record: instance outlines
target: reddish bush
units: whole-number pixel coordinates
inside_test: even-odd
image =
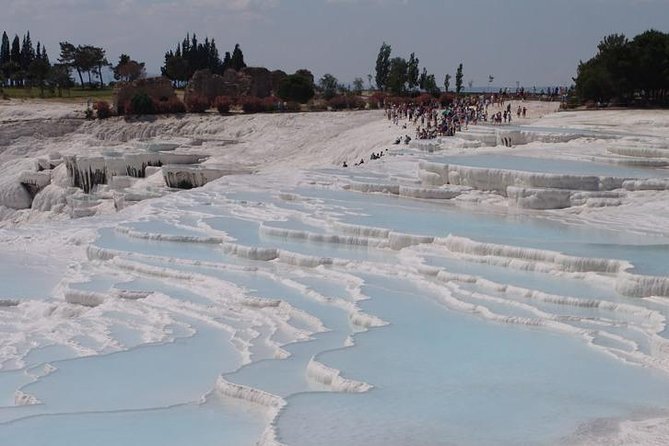
[[[278,98],[271,96],[268,97],[264,98],[263,97],[262,102],[266,112],[270,112],[277,111],[279,107],[278,105],[280,101]]]
[[[455,94],[446,92],[441,94],[439,100],[440,104],[445,107],[451,105],[455,98]]]
[[[229,113],[231,108],[234,103],[233,99],[227,96],[218,96],[214,101],[214,106],[220,114],[225,114]]]
[[[366,103],[361,97],[357,96],[351,96],[350,98],[349,96],[350,102],[350,107],[348,108],[355,109],[365,109],[366,107]]]
[[[208,109],[209,109],[211,105],[209,101],[206,97],[198,95],[189,95],[186,101],[186,108],[189,113],[204,113]]]
[[[346,96],[336,96],[328,100],[328,105],[331,109],[336,110],[341,110],[349,108],[349,102]]]
[[[157,114],[169,114],[186,113],[186,106],[179,98],[174,97],[166,100],[154,101],[154,108]]]
[[[292,101],[290,101],[285,103],[285,111],[290,112],[300,112],[301,110],[301,106],[298,102]]]
[[[388,104],[397,105],[409,103],[413,103],[413,101],[411,98],[395,96],[389,97],[391,96],[387,97],[385,103]]]
[[[418,105],[429,105],[434,101],[434,97],[429,94],[425,93],[420,95],[414,99],[414,103]]]
[[[384,107],[387,96],[385,93],[381,92],[374,92],[369,98],[368,102],[370,106],[370,108],[380,108]]]
[[[156,113],[154,102],[146,93],[138,93],[124,103],[122,108],[120,107],[118,111],[119,115],[123,114],[132,115],[151,115]]]
[[[242,108],[245,113],[257,113],[265,111],[265,105],[262,100],[256,97],[249,96],[241,98],[240,103]]]
[[[336,96],[328,101],[328,106],[334,110],[353,109],[360,108],[364,108],[365,104],[363,100],[356,96]]]
[[[315,100],[310,103],[308,107],[310,111],[326,111],[328,107],[327,101],[321,100]]]
[[[100,119],[106,119],[110,117],[111,115],[111,108],[109,103],[105,101],[98,101],[98,102],[94,104],[94,109],[97,110],[97,118]]]

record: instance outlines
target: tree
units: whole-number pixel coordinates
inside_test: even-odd
[[[278,97],[285,101],[293,101],[303,103],[308,102],[314,95],[313,85],[307,77],[300,75],[296,73],[296,74],[286,76],[279,84],[277,91]]]
[[[58,90],[58,96],[62,98],[62,90],[64,89],[69,91],[74,84],[71,78],[71,70],[69,65],[60,63],[61,64],[54,64],[50,72],[48,81],[50,86]]]
[[[313,89],[314,83],[314,77],[312,73],[307,69],[300,69],[295,72],[295,75],[301,76],[305,78],[312,87]]]
[[[18,35],[15,35],[14,39],[13,39],[11,48],[10,53],[10,60],[15,63],[20,64],[21,60],[21,46],[20,41]]]
[[[113,67],[113,75],[115,80],[121,80],[121,76],[118,73],[118,67],[122,66],[126,64],[131,61],[130,57],[126,54],[121,54],[119,58],[119,61],[117,65]]]
[[[229,68],[231,68],[231,53],[229,52],[225,52],[224,61],[223,59],[222,67],[222,71],[224,71]]]
[[[26,72],[31,63],[35,60],[35,52],[30,35],[30,32],[27,32],[23,39],[21,47],[20,61],[21,69]]]
[[[208,69],[213,73],[218,74],[222,74],[226,68],[230,68],[230,55],[226,52],[226,60],[221,62],[214,38],[210,40],[207,36],[203,43],[199,42],[196,35],[187,34],[181,43],[177,43],[175,50],[170,50],[165,53],[165,61],[161,69],[162,74],[172,80],[176,87],[188,81],[197,70]]]
[[[450,84],[451,76],[450,74],[446,74],[444,80],[444,86],[445,90],[443,91],[448,92],[450,89]]]
[[[92,56],[94,61],[94,72],[95,76],[99,78],[100,84],[100,88],[104,88],[103,72],[103,68],[110,67],[111,65],[106,58],[105,51],[103,48],[97,47],[91,47]]]
[[[51,66],[45,49],[38,42],[35,58],[30,64],[27,71],[31,84],[39,86],[41,96],[44,96],[44,88],[49,77],[51,69]]]
[[[22,78],[21,67],[21,44],[18,35],[15,36],[12,42],[10,53],[10,65],[8,68],[10,74],[9,75],[12,85],[16,86],[19,85]]]
[[[88,83],[89,87],[93,86],[92,76],[98,66],[98,63],[101,62],[100,58],[100,54],[97,50],[97,48],[90,45],[81,46],[81,45],[76,48],[74,55],[74,63],[77,70],[87,73],[88,77]]]
[[[438,86],[437,85],[436,80],[434,74],[429,74],[426,78],[424,87],[426,91],[434,96],[438,96],[440,94],[440,90]]]
[[[666,96],[669,88],[669,34],[665,34],[661,32],[651,29],[635,37],[629,45],[630,54],[625,55],[630,59],[632,54],[636,56],[625,65],[632,61],[637,67],[631,80],[637,88],[645,91],[648,99],[653,100],[661,99]]]
[[[11,61],[3,65],[3,70],[5,78],[9,81],[10,85],[14,86],[18,85],[18,82],[22,77],[20,66],[17,62]]]
[[[358,77],[356,77],[353,82],[353,89],[356,94],[360,95],[362,92],[364,88],[364,82],[362,78]]]
[[[114,79],[128,82],[145,77],[145,64],[132,60],[127,54],[121,54],[118,64],[113,68]]]
[[[419,86],[419,59],[414,56],[416,55],[412,52],[409,59],[407,69],[407,81],[409,90],[413,91],[415,87]]]
[[[427,69],[424,67],[420,75],[418,83],[420,89],[423,90],[425,89],[425,83],[427,79],[428,73],[427,74]]]
[[[84,84],[82,71],[80,67],[75,63],[75,56],[77,49],[72,43],[66,42],[60,42],[60,47],[61,51],[59,59],[60,64],[61,64],[77,71],[80,81],[82,88]]]
[[[458,67],[456,73],[455,83],[456,87],[456,93],[459,94],[463,91],[463,65],[461,62]]]
[[[3,32],[2,39],[0,47],[0,66],[1,66],[10,61],[10,44],[8,36],[5,31]]]
[[[6,80],[10,77],[7,69],[7,65],[11,60],[11,51],[10,42],[7,34],[3,31],[2,40],[0,46],[0,74],[2,77],[2,82],[0,85],[4,85]]]
[[[187,60],[180,55],[168,55],[166,58],[165,64],[161,69],[163,75],[172,80],[174,84],[178,86],[187,82],[189,79],[190,68]]]
[[[323,93],[323,98],[328,100],[336,96],[339,84],[337,79],[332,75],[328,73],[323,76],[319,81],[319,86]]]
[[[408,77],[407,72],[408,65],[405,59],[397,56],[390,61],[390,68],[387,81],[387,86],[394,94],[401,95],[406,91],[406,85]]]
[[[376,72],[375,81],[377,86],[380,90],[384,90],[387,88],[387,84],[390,71],[390,65],[391,46],[383,42],[379,51],[376,62]]]
[[[230,63],[232,68],[238,71],[246,67],[243,54],[239,44],[236,44],[231,57]]]
[[[623,34],[612,34],[605,37],[597,46],[597,53],[588,61],[579,63],[575,80],[575,93],[581,100],[626,103],[638,100],[648,103],[667,104],[669,88],[669,34],[653,30],[648,30],[629,41]]]
[[[89,87],[93,85],[92,75],[98,77],[100,82],[100,87],[104,87],[103,72],[103,68],[110,65],[106,58],[105,51],[103,48],[90,45],[80,45],[75,47],[71,42],[60,42],[60,51],[59,63],[67,66],[76,71],[79,77],[81,86],[85,86],[83,77],[83,73],[87,73]]]

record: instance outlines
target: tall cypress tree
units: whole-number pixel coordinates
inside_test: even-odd
[[[378,54],[376,64],[376,74],[375,79],[378,89],[385,90],[387,85],[389,73],[390,73],[390,64],[391,46],[383,42]]]
[[[10,61],[10,44],[8,36],[6,32],[3,32],[1,45],[0,46],[0,66],[5,64]]]
[[[231,57],[231,67],[237,71],[241,70],[242,68],[246,67],[243,54],[239,44],[236,44]]]
[[[11,61],[20,64],[21,60],[21,47],[20,40],[17,34],[14,38],[13,40],[10,52],[10,57]]]
[[[224,72],[226,69],[231,68],[231,53],[227,51],[226,50],[222,66],[222,71]]]
[[[30,64],[35,58],[35,51],[31,39],[29,30],[24,37],[22,42],[21,51],[20,62],[22,70],[27,70]]]
[[[461,62],[457,68],[455,81],[456,89],[456,93],[458,94],[462,93],[463,89],[463,65]]]
[[[419,59],[414,56],[416,55],[412,52],[409,59],[408,64],[407,71],[408,81],[407,79],[409,90],[413,91],[415,87],[419,85],[419,74],[420,76],[419,67]]]
[[[20,78],[21,66],[20,64],[21,60],[21,56],[20,41],[18,35],[15,35],[12,44],[10,52],[10,63],[8,63],[8,72],[11,82],[12,86],[18,86],[22,84]]]

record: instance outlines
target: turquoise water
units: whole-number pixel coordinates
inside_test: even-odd
[[[573,255],[626,259],[644,274],[669,274],[669,242],[665,238],[567,225],[533,215],[389,196],[307,187],[281,191],[298,195],[292,200],[281,199],[278,192],[233,192],[213,187],[156,201],[141,217],[128,209],[123,226],[142,232],[175,236],[219,236],[223,232],[243,246],[281,249],[304,255],[341,259],[339,263],[312,268],[295,266],[281,260],[255,261],[227,254],[218,243],[171,242],[134,238],[111,228],[101,228],[92,246],[120,251],[120,257],[154,269],[152,273],[134,272],[116,260],[85,262],[71,287],[83,291],[106,292],[122,290],[155,292],[144,300],[110,298],[97,308],[68,305],[50,295],[58,275],[32,285],[19,267],[4,278],[17,290],[24,290],[26,299],[50,298],[49,309],[29,313],[38,322],[43,318],[61,338],[49,339],[49,330],[24,357],[26,367],[0,373],[0,445],[68,445],[75,439],[86,444],[199,445],[255,445],[269,419],[260,405],[220,396],[214,389],[218,377],[280,396],[288,402],[277,421],[279,439],[288,445],[549,445],[559,443],[582,425],[604,417],[629,417],[633,414],[669,408],[669,378],[657,370],[625,362],[586,342],[584,335],[486,320],[486,311],[469,312],[470,304],[505,318],[515,316],[582,329],[595,345],[650,357],[657,353],[651,342],[655,334],[667,336],[658,320],[669,315],[666,305],[621,296],[614,289],[615,277],[602,275],[593,280],[573,275],[561,276],[471,262],[451,257],[437,246],[424,245],[397,251],[262,235],[260,225],[323,234],[340,234],[331,221],[386,228],[404,233],[442,237],[452,234],[483,242],[555,250]],[[441,282],[419,271],[426,266],[556,295],[635,305],[640,313],[533,300],[517,292],[493,290],[479,283]],[[374,385],[366,394],[343,394],[308,375],[307,366],[312,358],[340,370],[342,376]],[[354,323],[358,309],[389,324],[366,331]],[[34,406],[13,407],[14,391],[20,390],[42,402]],[[147,344],[142,329],[163,330],[166,340]],[[49,375],[31,377],[28,372],[47,363],[56,368]],[[76,344],[98,350],[100,354],[76,358]],[[99,323],[117,344],[94,338]],[[81,322],[75,330],[50,315]],[[0,328],[10,330],[14,319],[3,315]],[[358,174],[356,179],[376,180],[382,175]]]
[[[365,309],[391,322],[390,326],[357,335],[355,348],[323,354],[321,358],[326,364],[345,370],[347,377],[365,380],[376,386],[370,393],[358,395],[334,394],[302,394],[291,398],[279,424],[280,439],[291,445],[330,445],[353,444],[379,445],[487,445],[552,444],[587,420],[607,416],[623,416],[631,411],[665,406],[669,396],[669,383],[664,376],[642,368],[626,365],[603,354],[595,352],[576,340],[532,330],[511,328],[482,322],[474,318],[453,313],[425,298],[425,292],[408,286],[404,282],[366,276],[365,292],[373,298],[364,304]]]
[[[368,226],[381,227],[405,233],[445,237],[450,234],[470,238],[482,242],[550,250],[576,256],[610,258],[630,261],[634,266],[633,270],[642,274],[659,275],[669,274],[669,240],[662,237],[565,224],[512,211],[504,213],[492,213],[441,202],[437,203],[386,195],[374,194],[372,200],[369,195],[333,190],[314,190],[298,189],[299,193],[311,199],[318,199],[324,208],[330,208],[342,222]],[[339,208],[348,203],[350,212],[342,213]]]
[[[503,154],[481,154],[475,155],[440,156],[430,157],[429,161],[483,168],[494,168],[556,174],[584,175],[607,176],[635,178],[653,178],[669,176],[669,169],[661,169],[624,167],[610,164],[601,164],[593,162],[531,157]]]
[[[200,446],[217,446],[223,444],[237,445],[252,444],[262,434],[263,426],[258,421],[263,415],[252,405],[223,401],[211,401],[201,405],[189,404],[167,409],[159,409],[130,412],[112,412],[34,417],[1,426],[3,445],[12,446],[68,446],[74,444],[83,444],[103,446],[133,445],[152,446],[179,446],[192,443],[195,438]]]
[[[18,300],[33,299],[47,299],[51,297],[54,288],[62,278],[65,266],[60,264],[57,260],[33,256],[24,252],[2,251],[0,257],[0,299],[14,299]]]

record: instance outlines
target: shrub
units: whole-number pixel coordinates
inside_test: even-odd
[[[262,102],[266,112],[270,112],[277,111],[279,102],[278,98],[271,96],[268,97],[264,98],[263,97]]]
[[[257,113],[261,112],[265,110],[265,106],[262,100],[256,97],[247,96],[242,98],[240,102],[242,108],[245,113]]]
[[[192,94],[187,97],[185,105],[188,112],[191,113],[204,113],[211,105],[209,99],[203,96],[199,95]]]
[[[455,98],[455,95],[452,93],[444,93],[440,95],[439,101],[441,105],[445,107],[451,105]]]
[[[351,96],[350,99],[351,100],[350,105],[351,103],[350,108],[355,109],[365,109],[366,107],[366,103],[361,97],[357,96]]]
[[[419,105],[430,105],[434,100],[433,96],[429,94],[424,93],[414,99],[414,102]]]
[[[348,101],[346,97],[344,96],[336,96],[327,101],[328,106],[332,109],[335,110],[342,110],[348,108]]]
[[[329,108],[328,107],[327,101],[321,100],[314,100],[309,106],[309,110],[312,111],[325,111]]]
[[[155,109],[154,104],[151,98],[145,93],[139,93],[134,95],[125,108],[125,112],[129,114],[143,115],[146,114],[155,114]]]
[[[110,117],[111,115],[111,108],[109,103],[105,101],[99,101],[94,104],[93,108],[97,111],[97,118],[100,119],[106,119]]]
[[[386,97],[385,102],[386,104],[397,105],[408,103],[412,103],[413,101],[412,99],[403,97],[395,96],[390,96]]]
[[[214,106],[220,114],[225,114],[229,113],[232,106],[234,102],[231,97],[225,96],[218,96],[214,101]]]
[[[369,98],[368,102],[370,106],[370,108],[380,108],[384,107],[387,96],[385,93],[381,92],[374,92]]]
[[[156,111],[156,113],[163,114],[169,114],[186,113],[186,106],[179,98],[174,97],[169,99],[154,101],[154,108]]]
[[[359,97],[355,96],[336,96],[328,101],[328,106],[334,110],[352,109],[359,108],[365,108],[365,103]]]
[[[306,103],[315,95],[313,84],[306,77],[295,74],[294,75],[290,75],[281,80],[278,87],[277,92],[278,97],[285,101],[295,101],[301,103]]]
[[[300,112],[301,110],[301,106],[298,102],[292,101],[290,101],[285,104],[285,110],[288,112]]]

